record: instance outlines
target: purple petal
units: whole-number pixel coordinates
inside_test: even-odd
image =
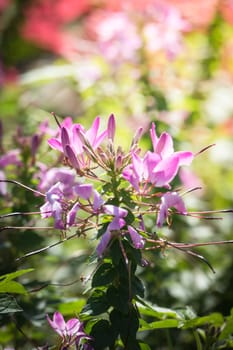
[[[128,231],[132,240],[133,244],[136,249],[142,249],[144,246],[144,241],[140,234],[135,230],[132,226],[128,225]]]
[[[57,312],[55,312],[53,316],[53,320],[50,319],[48,315],[47,314],[47,319],[51,327],[61,336],[63,336],[65,331],[66,324],[63,317],[61,313]]]
[[[181,151],[179,152],[175,152],[174,155],[178,156],[179,160],[179,166],[186,165],[190,165],[194,157],[193,153],[188,151]]]
[[[73,319],[68,320],[66,324],[66,327],[67,335],[72,336],[73,336],[77,335],[78,332],[82,331],[83,334],[85,335],[85,334],[82,329],[83,324],[76,318],[71,318]]]
[[[4,168],[9,165],[13,164],[14,165],[21,165],[19,158],[20,151],[17,149],[13,150],[12,150],[6,153],[0,157],[0,168]]]
[[[161,160],[160,156],[158,154],[148,151],[145,156],[143,160],[144,174],[144,179],[147,180],[151,178],[151,173],[152,175],[153,171],[157,165],[158,165]]]
[[[69,160],[74,169],[76,169],[80,170],[80,165],[76,156],[73,150],[70,145],[66,145],[65,148],[64,152],[65,154]]]
[[[176,192],[166,192],[161,198],[161,202],[159,212],[157,218],[157,224],[160,228],[162,226],[168,215],[168,209],[173,207],[174,208],[180,213],[184,215],[188,214],[187,213],[187,209],[186,211],[185,205],[182,199],[178,193]]]
[[[111,238],[111,233],[107,230],[102,236],[100,241],[96,249],[97,254],[100,258],[103,254],[103,253],[107,247],[109,242],[110,242]]]
[[[64,330],[66,326],[66,324],[64,320],[63,316],[60,312],[56,311],[54,314],[53,319],[54,324],[61,330]]]
[[[82,198],[86,200],[89,200],[92,195],[93,189],[93,188],[92,184],[79,184],[74,187],[74,189],[76,194]]]
[[[43,218],[47,218],[52,216],[52,208],[50,203],[48,202],[45,203],[45,204],[40,207],[40,211],[42,219]]]
[[[103,209],[106,214],[113,215],[117,217],[121,217],[119,218],[126,217],[128,213],[128,211],[127,210],[114,205],[108,205],[108,204],[103,206]]]
[[[69,212],[68,211],[67,218],[67,222],[68,226],[72,226],[75,222],[76,215],[80,207],[78,203],[75,203]]]
[[[61,141],[63,149],[65,155],[67,156],[66,151],[66,146],[69,145],[70,145],[70,141],[68,132],[66,128],[62,127],[61,132]]]
[[[77,154],[82,154],[83,152],[83,143],[85,142],[84,137],[83,135],[84,131],[83,127],[79,124],[74,124],[72,130],[72,145],[75,150]]]
[[[7,194],[7,189],[6,182],[0,182],[0,194],[4,196]],[[5,179],[5,175],[4,172],[0,170],[0,179],[1,181],[5,181],[6,177]]]
[[[150,181],[156,186],[159,187],[166,186],[173,180],[177,173],[179,164],[179,160],[178,157],[170,156],[172,157],[163,160],[157,165],[150,177]]]
[[[31,151],[32,157],[35,157],[37,151],[40,144],[40,139],[38,134],[34,134],[36,135],[33,135],[31,142]]]
[[[108,139],[112,140],[112,142],[114,141],[115,131],[116,127],[115,118],[113,114],[111,114],[108,120],[107,132],[108,138]]]
[[[155,125],[156,124],[152,123],[152,126],[150,130],[150,134],[152,142],[154,152],[156,152],[156,148],[158,140],[158,138],[156,134]]]
[[[54,149],[56,149],[63,153],[63,148],[61,142],[56,138],[52,138],[48,140],[48,143],[50,146],[51,147]]]
[[[132,168],[136,176],[138,177],[139,181],[141,181],[143,174],[143,161],[137,154],[133,153],[132,156]]]
[[[107,130],[104,130],[96,139],[94,144],[92,145],[95,150],[102,142],[106,137],[107,135]]]
[[[136,130],[136,134],[135,132],[132,142],[132,146],[136,144],[138,144],[139,141],[143,133],[143,129],[144,128],[140,127]]]
[[[164,158],[168,157],[174,153],[173,142],[172,138],[171,137],[168,133],[164,132],[165,133],[162,133],[160,137],[156,146],[155,152],[159,154],[163,158]]]
[[[97,190],[92,191],[94,192],[94,196],[93,205],[94,212],[98,211],[102,205],[103,205],[104,201],[101,196],[98,192]]]
[[[117,217],[115,217],[109,225],[108,228],[109,231],[120,230],[125,224],[125,220],[121,218]]]
[[[96,143],[95,142],[97,135],[100,123],[100,117],[96,117],[90,129],[86,132],[86,136],[88,140],[92,146]]]

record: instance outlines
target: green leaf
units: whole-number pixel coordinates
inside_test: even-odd
[[[230,315],[232,316],[227,317],[226,320],[224,327],[219,337],[220,340],[226,339],[227,338],[233,334],[233,314]]]
[[[11,280],[16,278],[22,275],[32,271],[35,269],[31,268],[28,268],[30,269],[26,269],[15,271],[17,272],[10,273],[3,275],[0,276],[0,280],[3,279]]]
[[[0,276],[0,293],[9,293],[26,294],[27,292],[23,285],[18,282],[12,280],[20,276],[29,272],[33,271],[33,269],[23,269],[25,270],[21,270],[11,273]]]
[[[144,296],[145,288],[142,281],[137,277],[134,277],[132,281],[132,288],[134,295],[137,295],[143,298]]]
[[[126,344],[127,342],[127,349],[133,349],[133,345],[135,350],[140,349],[137,341],[136,338],[137,333],[139,326],[138,314],[134,307],[133,308],[131,304],[131,307],[128,313],[129,314],[124,314],[121,312],[115,309],[111,312],[110,317],[111,323],[113,327],[113,329],[117,331],[120,335],[123,343]]]
[[[210,324],[216,326],[220,326],[223,324],[224,320],[222,314],[218,313],[213,313],[209,315],[201,317],[197,317],[191,320],[184,321],[183,326],[182,324],[182,329],[186,329],[191,328],[202,326],[206,324]]]
[[[110,347],[110,348],[114,345],[115,339],[114,332],[112,328],[107,320],[99,320],[93,327],[91,333],[91,337],[92,335],[94,339],[94,343],[93,345],[95,350],[100,350],[105,349]]]
[[[14,297],[9,295],[5,295],[0,297],[0,314],[7,313],[11,313],[24,311],[22,309],[17,303]]]
[[[13,281],[3,280],[5,281],[0,282],[0,293],[13,293],[22,294],[26,294],[27,292],[23,285],[17,282]]]
[[[179,313],[174,310],[167,308],[160,307],[156,305],[150,304],[147,302],[141,301],[141,299],[140,298],[140,303],[141,304],[137,303],[138,311],[139,309],[140,314],[157,318],[159,319],[170,318],[180,319]]]
[[[61,303],[58,308],[59,310],[64,316],[74,314],[79,314],[83,308],[86,302],[87,301],[83,298],[82,298],[75,301],[73,301],[65,303]]]
[[[106,293],[101,289],[96,289],[91,296],[87,301],[87,303],[82,310],[81,314],[92,316],[101,314],[107,311],[110,305],[109,306],[108,300],[106,296]]]
[[[104,286],[112,282],[116,274],[115,270],[112,265],[113,264],[108,263],[104,263],[98,268],[94,275],[92,279],[92,287]]]
[[[156,329],[173,328],[177,328],[179,324],[179,321],[175,319],[167,319],[165,320],[161,320],[149,323],[145,322],[144,320],[140,320],[140,326],[139,331],[147,331]]]
[[[118,310],[125,314],[127,314],[129,310],[129,302],[128,304],[129,298],[128,291],[127,289],[123,290],[124,289],[115,288],[114,286],[110,286],[106,293],[108,300],[109,304]]]

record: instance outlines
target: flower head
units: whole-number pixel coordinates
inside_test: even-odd
[[[92,124],[91,128],[86,131],[81,124],[73,124],[71,118],[66,118],[65,120],[61,125],[61,129],[59,134],[57,138],[52,138],[48,140],[49,145],[53,148],[58,150],[63,153],[67,160],[70,165],[74,168],[79,171],[83,168],[89,166],[90,160],[88,156],[87,152],[85,152],[85,147],[89,147],[93,150],[96,150],[109,133],[105,130],[99,134],[100,121],[100,117],[96,117]]]
[[[53,316],[53,317],[52,321],[48,315],[47,314],[47,319],[50,325],[54,330],[55,332],[59,334],[62,338],[63,345],[68,346],[75,344],[79,346],[83,339],[88,340],[92,339],[91,337],[87,335],[84,331],[84,326],[82,322],[77,318],[75,318],[69,319],[66,323],[65,321],[62,314],[60,312],[56,311]]]
[[[157,218],[157,226],[161,227],[166,219],[168,218],[169,214],[169,209],[171,208],[175,208],[180,214],[185,215],[187,214],[187,209],[186,211],[185,205],[182,199],[178,193],[176,192],[166,192],[161,198],[161,202]]]
[[[152,128],[150,130],[151,139],[153,147],[153,152],[149,151],[148,150],[142,159],[136,152],[132,152],[132,162],[123,171],[123,177],[130,182],[139,193],[141,186],[144,192],[147,185],[151,184],[157,187],[162,187],[169,188],[171,182],[177,174],[179,167],[183,165],[189,165],[193,158],[192,152],[174,152],[173,141],[170,135],[164,132],[158,137],[157,137],[154,124],[152,124]]]

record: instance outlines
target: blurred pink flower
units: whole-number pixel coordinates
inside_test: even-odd
[[[193,188],[198,188],[200,189],[196,192],[196,196],[204,194],[203,193],[203,183],[201,179],[194,173],[194,171],[189,168],[181,168],[179,172],[179,176],[182,183],[182,184],[186,190],[189,190]]]
[[[182,32],[190,29],[188,22],[184,20],[178,10],[174,7],[164,2],[156,3],[152,10],[151,20],[149,17],[145,24],[143,30],[143,34],[145,38],[145,42],[147,49],[151,52],[155,52],[161,50],[165,51],[169,59],[175,58],[180,52],[182,48]]]
[[[0,14],[2,12],[10,5],[11,1],[12,0],[0,0]]]
[[[37,45],[69,58],[77,51],[77,38],[65,30],[64,24],[77,18],[88,10],[90,6],[90,0],[56,0],[58,1],[50,0],[38,0],[33,2],[32,2],[30,6],[25,9],[25,20],[21,28],[22,35],[25,39],[33,42]]]
[[[233,0],[224,0],[220,2],[220,11],[224,19],[232,25],[233,25]]]
[[[100,51],[105,58],[111,62],[118,64],[126,60],[135,61],[137,51],[142,45],[141,39],[137,33],[137,29],[135,25],[130,19],[127,13],[123,12],[103,11],[98,11],[93,14],[88,20],[87,28],[89,28],[89,32],[92,32],[95,39],[99,47]]]
[[[213,20],[216,14],[219,1],[220,0],[196,0],[191,2],[186,0],[167,0],[166,2],[172,5],[178,9],[183,17],[191,24],[193,30],[198,29],[204,29],[208,27]]]

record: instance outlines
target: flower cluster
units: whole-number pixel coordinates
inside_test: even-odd
[[[144,228],[144,215],[154,211],[157,216],[156,224],[160,228],[172,214],[172,208],[180,214],[186,215],[187,211],[181,195],[176,191],[172,190],[171,183],[177,174],[180,166],[190,165],[193,159],[192,151],[174,151],[172,136],[165,132],[158,137],[153,123],[150,130],[150,135],[153,151],[148,150],[145,154],[141,156],[141,150],[138,145],[143,131],[140,127],[132,141],[129,151],[125,154],[120,147],[115,150],[114,142],[116,126],[115,118],[113,114],[109,116],[107,128],[100,132],[100,117],[95,118],[90,129],[86,130],[81,124],[72,123],[71,118],[66,118],[59,126],[57,137],[48,139],[49,146],[63,154],[63,163],[70,168],[55,168],[45,172],[39,185],[40,190],[45,190],[45,204],[40,207],[42,218],[54,217],[54,227],[61,230],[65,230],[75,227],[83,232],[94,228],[98,232],[97,236],[100,240],[96,249],[97,256],[102,257],[113,240],[127,239],[135,249],[143,249],[146,243],[147,234]],[[130,199],[130,205],[125,199],[126,193]]]

